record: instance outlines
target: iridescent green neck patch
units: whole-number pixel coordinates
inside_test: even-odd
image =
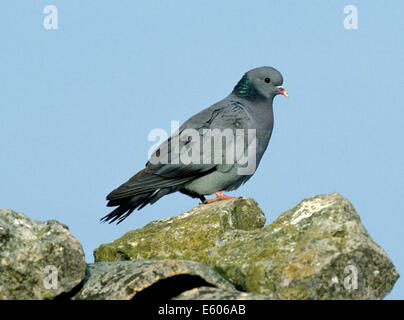
[[[235,87],[234,90],[234,91],[238,96],[243,97],[252,97],[256,96],[257,93],[250,79],[245,75],[238,83]]]

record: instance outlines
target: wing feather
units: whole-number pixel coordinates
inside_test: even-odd
[[[175,189],[194,179],[217,169],[218,163],[213,160],[213,154],[207,163],[203,162],[204,158],[203,151],[207,151],[209,142],[208,129],[220,129],[218,130],[230,129],[233,133],[237,129],[247,129],[251,127],[251,118],[246,109],[238,102],[231,101],[219,108],[215,105],[205,110],[194,116],[184,123],[176,133],[158,147],[146,164],[146,168],[136,174],[126,182],[110,193],[107,198],[113,206],[117,200],[151,192],[158,189],[171,188]],[[198,150],[194,148],[195,144],[199,144],[199,153],[196,154],[194,159],[199,158],[199,163],[185,163],[181,160],[187,157],[191,150]],[[226,144],[222,144],[222,163],[226,163]],[[194,134],[191,140],[184,134],[189,129],[194,129]],[[157,161],[163,159],[169,161]]]

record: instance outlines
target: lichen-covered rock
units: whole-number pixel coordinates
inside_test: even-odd
[[[63,293],[68,293],[84,279],[86,266],[82,246],[69,232],[66,226],[54,220],[43,222],[33,220],[22,214],[11,210],[0,209],[0,299],[51,299]]]
[[[254,200],[246,198],[239,198],[231,201],[227,200],[205,205],[201,204],[189,211],[180,215],[152,222],[140,229],[129,232],[119,239],[109,244],[103,244],[94,251],[94,261],[145,260],[181,259],[198,261],[203,263],[207,263],[207,249],[214,247],[218,239],[226,232],[232,230],[252,230],[263,227],[265,223],[265,216]]]
[[[88,299],[95,300],[127,300],[131,299],[138,300],[150,299],[157,300],[165,300],[170,299],[186,291],[202,286],[206,286],[227,291],[234,292],[235,288],[228,282],[206,265],[194,262],[178,260],[148,261],[142,260],[138,261],[100,262],[88,265],[88,273],[83,287],[76,295],[73,299],[80,300]]]
[[[263,295],[250,293],[242,292],[235,290],[228,290],[211,287],[199,287],[184,292],[178,296],[173,298],[173,300],[270,300],[270,298]]]
[[[263,227],[264,219],[255,201],[246,198],[216,202],[209,205],[201,205],[179,216],[153,222],[143,228],[129,232],[121,238],[109,244],[103,245],[95,251],[95,261],[102,261],[152,259],[184,259],[202,262],[209,265],[238,288],[253,293],[258,293],[277,299],[380,299],[389,293],[399,276],[388,255],[372,240],[360,220],[359,216],[349,201],[335,192],[329,195],[321,195],[304,200],[295,207],[281,214],[277,220],[270,225]]]
[[[247,232],[234,231],[224,235],[213,249],[209,251],[210,264],[230,281],[250,292],[255,292],[282,299],[380,299],[390,292],[399,275],[387,254],[373,241],[361,222],[359,216],[350,202],[335,192],[330,195],[321,195],[304,200],[292,209],[285,212],[273,223],[262,230]]]

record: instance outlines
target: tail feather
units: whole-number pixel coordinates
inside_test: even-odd
[[[150,168],[145,168],[132,177],[127,181],[111,192],[107,196],[107,198],[110,202],[109,206],[114,206],[120,203],[124,199],[128,199],[128,198],[142,194],[149,194],[150,192],[154,192],[158,189],[164,189],[182,185],[187,182],[194,179],[191,177],[181,177],[169,179],[160,176],[153,173]]]
[[[142,200],[142,195],[140,195],[127,199],[121,199],[121,201],[118,207],[112,211],[112,212],[100,219],[101,222],[107,222],[111,224],[117,220],[118,220],[117,225],[121,222],[131,213],[139,206],[139,200]],[[126,212],[131,211],[128,213]]]
[[[113,222],[117,221],[117,224],[121,223],[125,219],[136,209],[140,210],[148,204],[152,204],[159,200],[163,196],[173,192],[178,191],[175,189],[166,188],[164,189],[157,189],[152,192],[145,193],[134,196],[129,198],[110,201],[107,205],[110,206],[119,206],[107,215],[103,217],[100,221],[103,222],[113,223]]]
[[[119,206],[110,213],[102,218],[101,217],[101,222],[107,222],[112,223],[116,221],[118,225],[131,214],[136,209],[140,210],[148,204],[152,204],[154,203],[164,196],[182,189],[185,184],[197,177],[195,176],[181,176],[174,178],[165,178],[153,173],[151,169],[148,167],[140,171],[126,182],[107,195],[107,207],[112,207]]]

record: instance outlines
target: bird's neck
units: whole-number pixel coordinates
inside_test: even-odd
[[[261,108],[266,109],[270,109],[272,110],[273,101],[274,97],[267,98],[262,96],[263,95],[240,95],[236,90],[232,90],[234,91],[228,97],[232,100],[238,101],[244,104],[247,103],[247,104],[251,104],[251,103],[258,108],[261,109]]]
[[[237,83],[233,90],[232,94],[240,98],[243,98],[248,100],[253,101],[259,100],[263,98],[261,94],[257,91],[250,79],[245,75],[244,75],[241,80]]]

